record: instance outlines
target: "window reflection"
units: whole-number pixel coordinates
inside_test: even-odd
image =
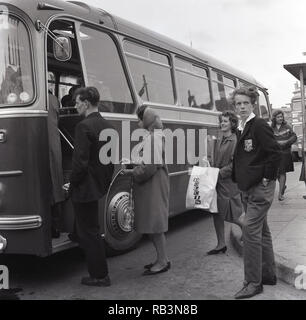
[[[129,42],[125,42],[124,47],[127,57],[128,64],[139,96],[144,100],[157,103],[170,104],[174,104],[174,94],[172,82],[171,69],[169,60],[167,56],[149,49]]]
[[[193,107],[197,108],[208,109],[208,110],[212,108],[212,106],[209,88],[209,84],[207,79],[200,78],[177,70],[178,79],[178,83],[180,99],[182,104],[187,107]]]
[[[101,96],[100,109],[110,112],[119,113],[133,113],[134,109],[134,105],[126,79],[117,49],[112,39],[105,33],[83,26],[80,27],[81,34],[80,36],[84,53],[85,63],[89,85],[97,88]]]
[[[209,110],[212,109],[212,103],[210,91],[209,87],[208,74],[206,69],[195,66],[191,63],[178,58],[175,60],[177,75],[178,85],[178,89],[180,100],[183,105],[187,107],[191,107],[205,109]]]
[[[32,66],[30,48],[29,36],[23,23],[13,16],[8,16],[7,23],[7,28],[0,28],[0,105],[20,105],[29,103],[33,98],[34,93],[33,82]]]
[[[230,100],[230,96],[233,91],[235,88],[235,83],[234,79],[229,78],[221,74],[214,71],[212,71],[212,79],[214,79],[212,83],[212,87],[216,108],[217,110],[222,112],[226,110],[230,110],[234,111],[234,107]]]
[[[259,96],[258,100],[259,104],[260,111],[261,115],[262,118],[268,121],[269,119],[269,111],[267,102],[266,98],[264,94],[261,90],[258,90]]]

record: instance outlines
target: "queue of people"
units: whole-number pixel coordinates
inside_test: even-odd
[[[217,238],[217,246],[206,254],[211,255],[227,252],[224,234],[224,221],[237,224],[242,230],[244,269],[244,281],[242,289],[234,295],[237,300],[251,297],[262,292],[264,285],[273,285],[277,283],[272,239],[267,220],[267,214],[272,203],[277,179],[279,180],[279,200],[283,201],[286,184],[286,172],[292,171],[293,167],[288,155],[288,150],[297,137],[285,122],[283,113],[279,110],[273,114],[272,128],[266,121],[254,115],[254,108],[258,98],[257,90],[252,87],[244,87],[233,90],[232,98],[237,114],[231,111],[225,111],[219,116],[221,136],[216,142],[212,166],[219,168],[218,182],[216,187],[218,212],[213,214],[214,225]],[[76,230],[79,242],[85,253],[89,275],[81,280],[82,285],[107,286],[111,284],[108,274],[104,240],[99,233],[98,210],[98,200],[105,196],[110,185],[114,168],[113,164],[105,165],[99,161],[99,151],[104,143],[98,140],[101,130],[112,127],[101,115],[98,108],[99,93],[95,87],[78,88],[74,96],[78,113],[86,117],[75,127],[75,141],[70,182],[63,187],[71,196],[76,219]],[[162,131],[163,125],[157,113],[151,108],[143,106],[137,110],[139,127],[147,129],[147,135],[139,146],[137,151],[132,157],[132,164],[121,172],[133,178],[134,213],[134,226],[137,232],[148,235],[156,251],[156,256],[149,264],[145,265],[143,275],[153,275],[169,271],[171,264],[167,254],[165,234],[168,228],[170,186],[165,155],[165,141]],[[151,154],[155,158],[145,160],[142,156],[145,148],[153,148]]]

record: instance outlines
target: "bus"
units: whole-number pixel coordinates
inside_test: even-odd
[[[137,126],[136,109],[144,104],[155,109],[162,119],[164,126],[175,133],[172,141],[176,142],[175,129],[205,130],[205,139],[198,140],[196,145],[204,145],[207,159],[212,160],[214,141],[218,134],[218,116],[223,110],[234,109],[228,101],[230,93],[237,87],[244,85],[255,85],[260,93],[254,113],[268,121],[272,115],[266,88],[252,77],[209,56],[152,31],[113,15],[104,10],[76,1],[7,0],[0,3],[0,225],[0,251],[4,254],[26,254],[44,257],[76,245],[67,238],[67,233],[72,233],[74,220],[72,206],[69,198],[64,202],[61,218],[61,238],[52,239],[51,231],[50,192],[50,174],[47,120],[49,101],[48,91],[53,93],[61,104],[59,120],[59,128],[61,135],[62,161],[65,182],[69,181],[73,148],[74,128],[81,119],[74,107],[64,105],[70,89],[83,85],[96,87],[101,94],[100,110],[104,118],[111,122],[121,136],[127,129],[131,133]],[[131,181],[118,173],[121,165],[116,165],[113,181],[107,195],[101,200],[100,209],[101,231],[104,235],[108,250],[113,254],[122,253],[136,246],[141,236],[133,228],[129,214]],[[170,202],[170,217],[186,211],[185,201],[190,167],[188,163],[180,163],[174,154],[174,163],[168,166],[171,187]],[[121,137],[119,152],[134,145],[127,146]]]

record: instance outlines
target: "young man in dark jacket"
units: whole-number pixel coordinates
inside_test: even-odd
[[[74,150],[72,162],[72,172],[70,178],[70,192],[76,219],[76,229],[78,238],[81,246],[85,253],[89,274],[91,276],[82,278],[81,284],[95,286],[109,286],[110,282],[105,252],[105,246],[99,228],[99,215],[98,200],[106,194],[111,181],[114,168],[112,163],[106,165],[102,163],[99,158],[99,153],[102,147],[106,142],[99,141],[99,137],[102,130],[112,128],[110,124],[102,117],[98,111],[98,104],[100,97],[98,90],[94,87],[78,88],[75,94],[76,100],[76,107],[79,114],[85,116],[85,119],[78,123],[75,129],[75,135]]]
[[[271,285],[276,284],[275,265],[271,234],[267,222],[267,214],[273,200],[278,168],[280,160],[280,148],[274,137],[273,132],[269,125],[263,119],[256,117],[253,111],[258,95],[256,88],[241,88],[234,91],[232,96],[237,111],[241,119],[239,127],[240,132],[234,156],[233,173],[233,180],[237,183],[239,188],[242,192],[242,198],[245,209],[245,216],[243,230],[244,260],[244,268],[245,276],[244,287],[235,296],[236,300],[251,297],[263,291],[263,284],[267,284]]]

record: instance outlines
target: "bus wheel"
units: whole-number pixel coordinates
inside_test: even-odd
[[[130,192],[130,180],[127,178],[120,178],[115,182],[110,191],[107,201],[104,224],[105,224],[105,239],[107,246],[107,255],[116,255],[130,250],[134,248],[141,237],[133,228],[132,224],[133,220],[129,210]]]

